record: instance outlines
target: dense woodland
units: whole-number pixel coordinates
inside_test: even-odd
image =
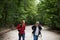
[[[56,29],[60,29],[60,0],[39,0],[39,2],[36,0],[0,0],[0,27],[7,27],[5,26],[9,25],[7,26],[16,25],[19,21],[20,23],[23,18],[25,20],[27,25],[31,25],[35,23],[37,21],[39,21],[41,23],[39,24],[46,25],[51,28]]]

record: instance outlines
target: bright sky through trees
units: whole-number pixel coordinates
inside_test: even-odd
[[[41,1],[38,0],[36,0],[36,4],[37,4]]]

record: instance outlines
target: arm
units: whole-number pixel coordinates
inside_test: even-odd
[[[40,31],[43,29],[41,28],[43,27],[39,26]]]
[[[34,30],[34,26],[32,26],[32,30]]]
[[[25,30],[26,25],[25,27],[24,25],[23,30]]]
[[[24,24],[26,23],[22,24],[23,30],[25,30],[26,25]]]
[[[21,30],[20,25],[19,23],[17,26],[17,30]]]

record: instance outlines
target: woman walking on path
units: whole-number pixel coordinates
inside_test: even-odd
[[[26,21],[22,20],[22,24],[19,23],[17,26],[17,29],[19,33],[18,32],[19,38],[19,40],[21,40],[21,36],[23,39],[24,40],[25,40],[25,25],[26,27],[25,22]]]
[[[34,40],[38,40],[38,37],[41,33],[42,28],[41,27],[39,24],[39,21],[37,21],[34,26],[32,26],[33,33],[32,31]]]

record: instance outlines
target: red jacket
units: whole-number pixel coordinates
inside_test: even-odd
[[[17,25],[17,30],[19,30],[19,34],[24,34],[25,32],[25,24],[23,23],[21,28],[20,24]]]

